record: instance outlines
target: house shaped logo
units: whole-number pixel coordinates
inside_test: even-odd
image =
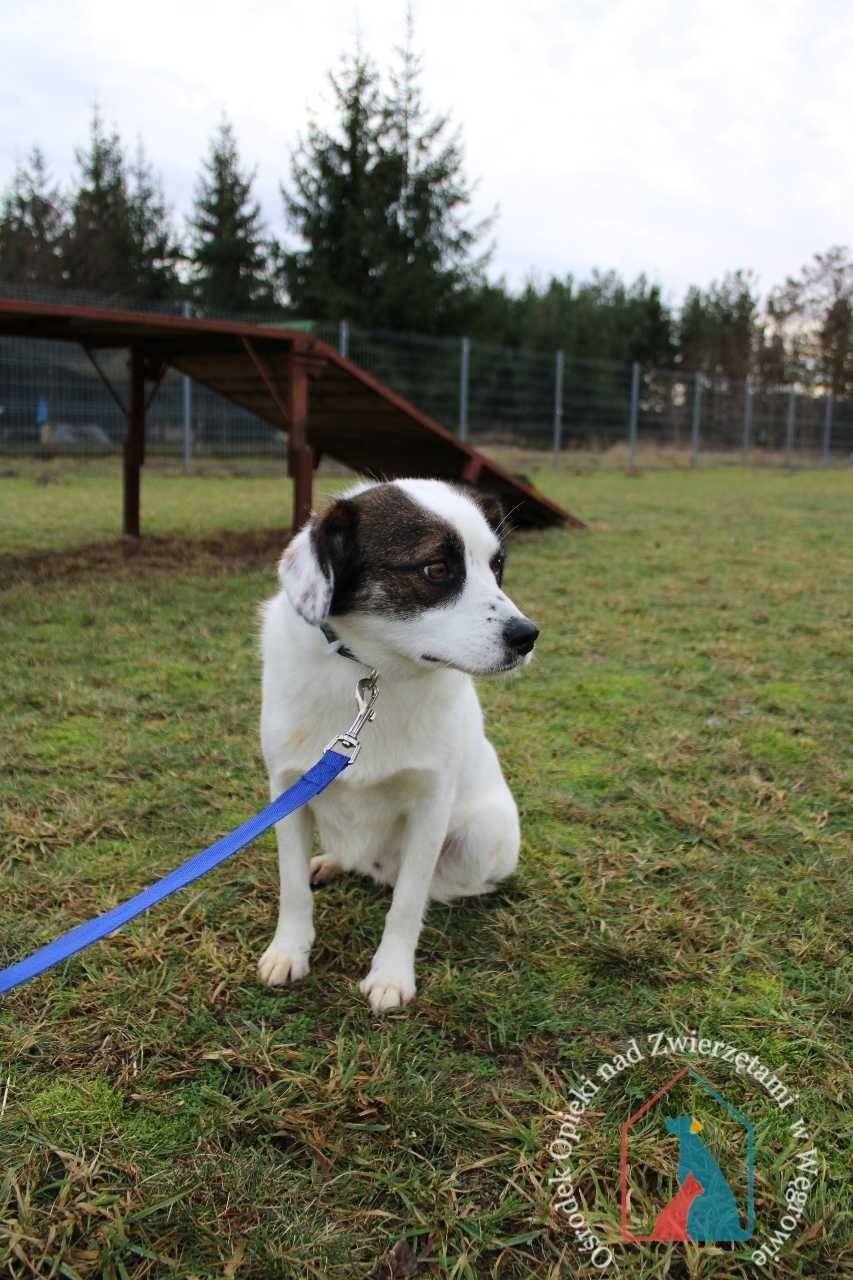
[[[620,1172],[620,1207],[621,1235],[629,1242],[658,1241],[729,1242],[750,1240],[754,1227],[754,1127],[694,1069],[686,1066],[641,1106],[621,1127]]]

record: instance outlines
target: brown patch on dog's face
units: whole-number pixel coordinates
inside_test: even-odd
[[[370,612],[405,619],[451,602],[462,591],[465,581],[465,554],[461,536],[446,520],[416,502],[399,487],[391,484],[376,486],[351,499],[339,500],[321,517],[311,535],[322,572],[333,577],[334,587],[329,616],[339,616],[354,612]]]

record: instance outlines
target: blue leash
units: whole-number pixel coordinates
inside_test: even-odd
[[[374,718],[372,707],[376,697],[376,672],[358,682],[356,695],[360,711],[348,732],[337,737],[328,745],[322,758],[294,784],[253,817],[186,861],[179,867],[118,906],[74,928],[19,962],[0,971],[0,994],[7,992],[72,956],[152,907],[163,899],[197,879],[244,847],[273,825],[307,803],[321,792],[346,768],[354,761],[359,750],[358,733],[365,722]],[[352,754],[346,755],[331,748],[340,742]]]
[[[4,993],[69,958],[206,873],[244,847],[274,824],[308,802],[329,785],[350,762],[348,757],[328,749],[322,758],[300,779],[261,811],[171,872],[116,907],[79,925],[19,962],[0,972],[0,993]]]

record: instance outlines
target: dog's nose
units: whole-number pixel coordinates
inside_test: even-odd
[[[532,650],[539,633],[538,627],[530,620],[524,617],[517,617],[509,620],[504,627],[504,639],[508,647],[520,655],[525,655]]]

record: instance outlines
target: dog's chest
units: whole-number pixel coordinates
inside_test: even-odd
[[[323,852],[335,858],[346,869],[360,868],[368,870],[377,857],[398,856],[406,819],[419,798],[419,784],[414,771],[402,771],[371,785],[347,785],[342,779],[311,802],[311,810],[315,818]]]

